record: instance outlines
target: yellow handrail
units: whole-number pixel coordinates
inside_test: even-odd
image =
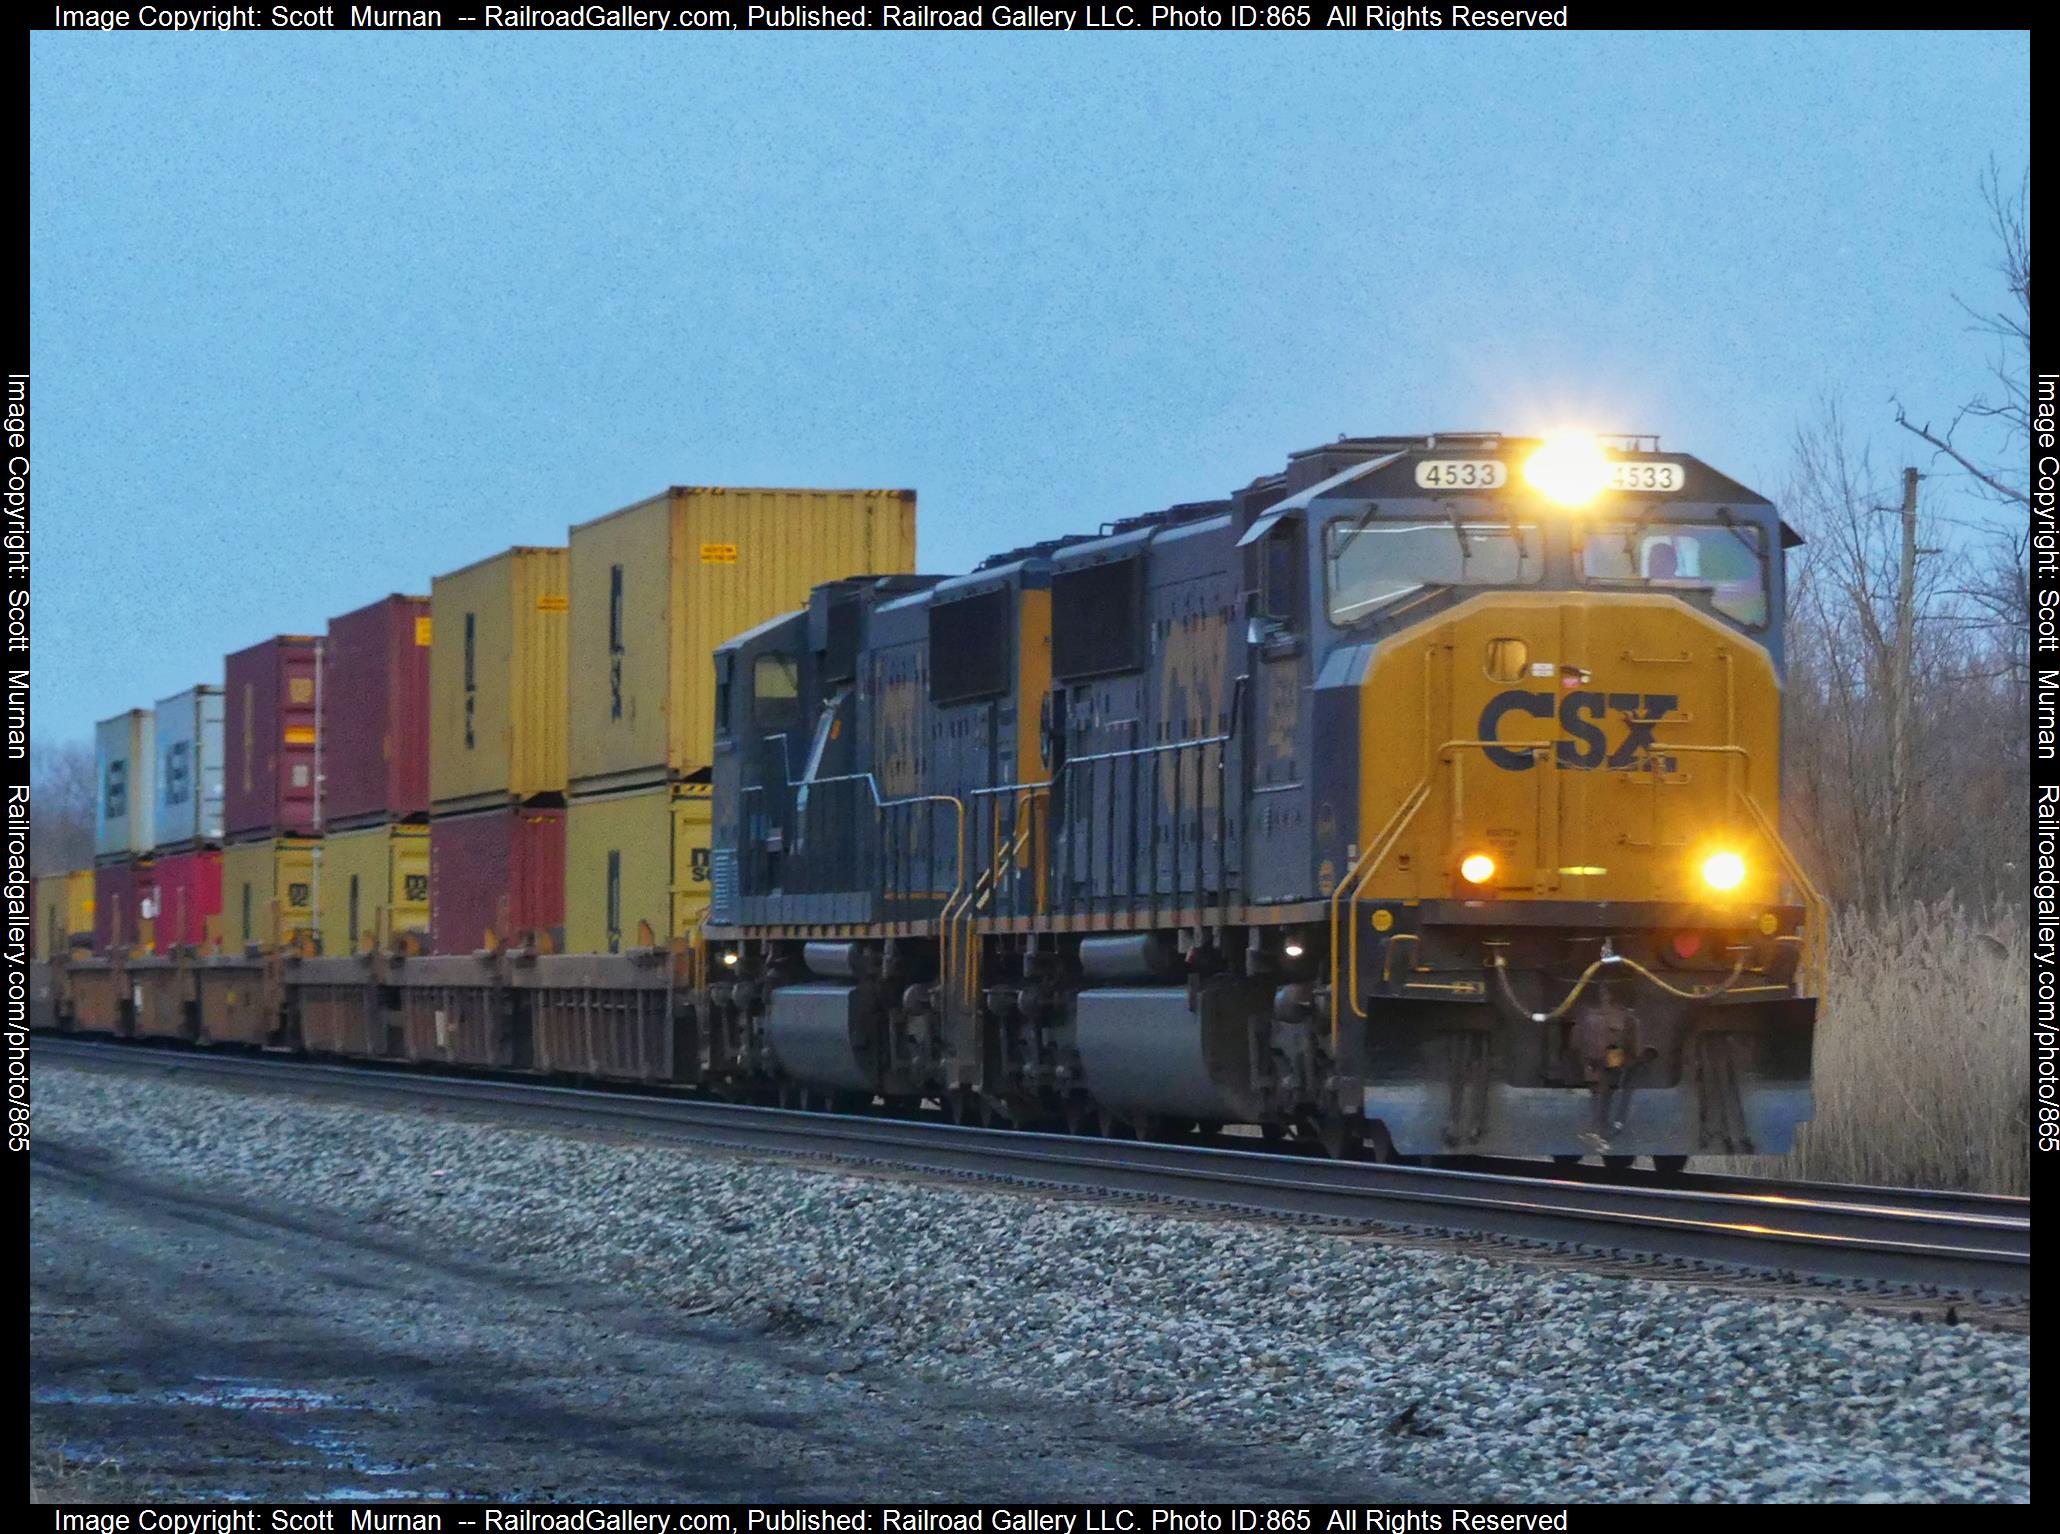
[[[1332,1048],[1338,1049],[1346,1003],[1359,1019],[1369,1016],[1359,1001],[1359,939],[1358,906],[1374,875],[1431,794],[1431,780],[1427,775],[1408,795],[1334,889],[1331,898],[1330,923]],[[1786,876],[1801,894],[1806,908],[1805,929],[1798,966],[1799,979],[1812,994],[1820,993],[1831,910],[1771,820],[1735,777],[1728,784],[1731,796],[1744,806],[1760,834],[1775,853]],[[1449,740],[1439,747],[1432,760],[1443,763],[1455,750],[1493,748],[1537,753],[1554,749],[1553,743],[1510,743],[1475,740]],[[1750,752],[1734,745],[1667,744],[1668,753],[1703,753],[1741,760],[1750,776]],[[1342,954],[1339,927],[1341,914],[1347,929]]]
[[[961,954],[964,968],[962,998],[969,1009],[977,1003],[979,954],[976,936],[977,909],[986,902],[998,885],[1004,868],[1018,856],[1030,834],[1031,826],[1026,820],[1005,843],[998,846],[993,862],[980,876],[960,910],[965,922],[965,941]],[[952,973],[955,983],[960,977],[955,969]]]
[[[1430,795],[1430,784],[1427,777],[1417,785],[1332,891],[1330,925],[1332,1043],[1334,1055],[1341,1035],[1342,1019],[1339,997],[1340,964],[1339,919],[1341,905],[1349,900],[1354,916],[1359,892]],[[1356,997],[1356,924],[1354,920],[1353,963],[1350,982],[1354,1012],[1361,1016]]]
[[[1788,876],[1802,895],[1806,910],[1805,933],[1798,962],[1798,976],[1810,995],[1822,995],[1824,975],[1824,952],[1829,940],[1830,905],[1809,878],[1771,820],[1749,794],[1740,789],[1737,796],[1744,804],[1767,841],[1775,850]]]

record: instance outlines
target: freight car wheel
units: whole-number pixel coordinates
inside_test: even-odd
[[[1582,1153],[1553,1153],[1551,1157],[1554,1164],[1560,1166],[1578,1166],[1584,1158]]]
[[[1656,1155],[1651,1158],[1653,1167],[1656,1173],[1669,1177],[1677,1176],[1685,1171],[1689,1157],[1683,1153],[1682,1154]]]
[[[1636,1157],[1631,1155],[1615,1154],[1604,1154],[1601,1158],[1603,1166],[1607,1169],[1613,1171],[1622,1171],[1631,1169],[1635,1165]]]

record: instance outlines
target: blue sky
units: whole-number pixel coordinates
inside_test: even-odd
[[[679,482],[916,486],[924,569],[956,570],[995,548],[1226,490],[1341,432],[1583,425],[1652,432],[1772,494],[1784,479],[1791,431],[1829,393],[1900,462],[1887,396],[1942,417],[1983,384],[1988,353],[1952,301],[2000,299],[1976,181],[1992,155],[2013,186],[2028,156],[2029,46],[2024,34],[1644,35],[97,35],[38,33],[31,38],[31,310],[35,446],[34,735],[85,739],[93,720],[219,676],[221,655],[277,631],[319,631],[328,617],[515,543],[562,542],[565,527]]]

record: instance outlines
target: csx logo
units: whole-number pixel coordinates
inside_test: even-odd
[[[1578,690],[1559,695],[1549,691],[1509,690],[1493,696],[1482,711],[1478,728],[1481,741],[1496,741],[1504,718],[1514,712],[1549,721],[1555,717],[1567,737],[1555,743],[1556,764],[1561,768],[1631,770],[1649,767],[1671,771],[1672,763],[1664,758],[1650,760],[1656,726],[1679,705],[1678,695],[1611,693]],[[1535,762],[1532,750],[1489,747],[1484,753],[1493,764],[1510,771],[1529,770]],[[1621,727],[1623,739],[1611,750],[1610,737]]]

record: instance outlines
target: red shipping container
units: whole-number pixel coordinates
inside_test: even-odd
[[[438,954],[468,954],[480,949],[489,930],[509,945],[547,934],[553,948],[563,948],[566,812],[561,808],[496,809],[431,819],[430,873],[431,951]]]
[[[230,839],[314,832],[318,705],[318,641],[309,636],[278,636],[225,658],[225,836]]]
[[[428,814],[428,726],[430,623],[428,598],[394,595],[330,621],[323,659],[322,776],[321,821],[324,829],[341,829]]]
[[[107,953],[118,947],[125,952],[138,946],[148,934],[148,924],[154,916],[154,865],[150,858],[122,858],[99,863],[95,869],[94,952]]]
[[[220,940],[223,887],[221,851],[208,849],[158,857],[155,861],[156,903],[155,952],[167,956],[180,946],[208,947]]]

